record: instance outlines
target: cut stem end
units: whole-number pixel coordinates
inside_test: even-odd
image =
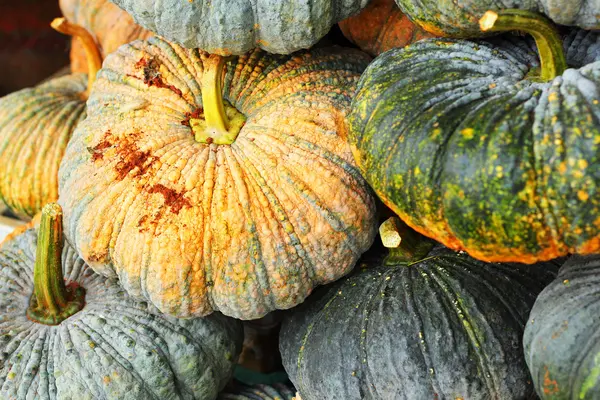
[[[409,227],[397,217],[391,217],[381,224],[379,231],[381,239],[384,246],[389,249],[389,253],[384,262],[389,265],[397,265],[413,263],[418,261],[427,256],[433,247],[435,243],[429,239],[416,232]]]

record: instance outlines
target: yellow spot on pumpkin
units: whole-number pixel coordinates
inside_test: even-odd
[[[573,173],[573,176],[576,178],[583,178],[584,174],[579,170],[575,170]]]
[[[550,102],[558,100],[558,96],[556,92],[552,92],[548,97],[548,101]]]
[[[474,129],[472,128],[466,128],[462,130],[460,132],[466,139],[470,139],[473,138],[474,134]]]
[[[16,374],[14,372],[11,372],[7,375],[7,379],[12,380],[15,378]]]
[[[543,390],[546,395],[555,394],[559,392],[559,389],[557,381],[550,378],[549,369],[545,365],[545,372],[543,384]]]
[[[557,116],[553,116],[551,119],[551,124],[556,124],[558,120]]]
[[[566,170],[567,170],[567,166],[565,161],[564,161],[560,163],[558,167],[558,170],[560,174],[565,174]]]
[[[421,172],[419,167],[417,166],[414,170],[414,175],[416,176],[420,174]]]
[[[587,201],[589,197],[588,193],[582,190],[579,190],[577,194],[579,200],[583,201]]]
[[[584,169],[587,168],[588,164],[587,160],[581,159],[577,161],[577,164],[580,169]]]
[[[92,341],[89,342],[89,346],[92,350],[93,349],[96,347],[96,343]]]
[[[111,380],[110,376],[104,376],[103,379],[104,384],[108,384],[112,381]]]
[[[596,105],[600,102],[596,99],[595,99],[591,102],[595,105]]]
[[[492,89],[496,88],[497,84],[496,86],[496,83],[491,83],[490,85],[489,83],[489,88]]]
[[[569,281],[570,280],[567,279],[563,280],[563,285],[569,285]]]

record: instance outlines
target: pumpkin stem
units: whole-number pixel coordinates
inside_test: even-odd
[[[190,118],[189,123],[194,132],[196,141],[200,143],[230,144],[234,142],[246,119],[241,113],[223,99],[221,82],[226,59],[218,55],[209,55],[209,57],[203,60],[204,68],[204,72],[201,80],[203,111],[203,118]]]
[[[562,74],[567,68],[566,60],[563,49],[562,41],[559,35],[551,21],[541,15],[529,11],[508,9],[500,11],[487,11],[479,21],[480,29],[485,32],[523,31],[533,36],[537,45],[541,67],[541,72],[540,79],[543,81],[549,81]]]
[[[87,60],[88,68],[88,76],[87,89],[85,93],[85,97],[88,98],[92,86],[96,78],[97,73],[100,69],[102,65],[102,59],[99,50],[93,37],[85,28],[79,25],[68,22],[66,19],[61,17],[62,18],[56,18],[52,21],[51,26],[52,28],[61,33],[69,35],[78,38],[83,45]]]
[[[389,249],[389,253],[384,262],[391,265],[406,264],[418,261],[425,257],[434,246],[434,242],[413,230],[409,227],[397,217],[391,217],[382,223],[379,229],[381,239],[384,246]]]
[[[57,325],[83,308],[85,304],[85,290],[75,284],[65,286],[61,261],[63,245],[62,210],[58,204],[50,203],[43,207],[38,233],[37,248],[34,269],[34,290],[27,313],[28,318],[36,322],[48,325]]]

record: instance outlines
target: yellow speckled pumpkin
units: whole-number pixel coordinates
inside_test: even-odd
[[[65,18],[71,22],[83,26],[94,38],[98,45],[102,58],[114,51],[123,44],[139,39],[146,39],[152,36],[152,32],[146,30],[135,23],[130,15],[108,0],[59,0],[59,5]],[[87,72],[87,59],[82,42],[76,38],[72,38],[70,55],[72,72]]]
[[[86,46],[91,79],[80,73],[51,79],[35,87],[21,90],[0,99],[0,198],[18,214],[32,216],[42,209],[44,204],[56,200],[58,193],[57,175],[60,162],[68,141],[77,123],[85,117],[85,103],[89,86],[102,63],[93,39],[83,28],[69,23],[62,19],[56,19],[52,26],[61,32],[81,37]]]
[[[400,48],[425,38],[434,37],[434,35],[415,25],[401,11],[393,0],[373,0],[358,14],[341,21],[339,25],[345,37],[354,43],[364,51],[375,56],[393,48]]]
[[[370,246],[375,234],[375,204],[369,188],[359,173],[346,140],[346,116],[356,84],[370,57],[352,49],[325,48],[278,57],[258,50],[228,60],[193,49],[186,49],[155,37],[123,46],[106,58],[88,102],[88,117],[77,127],[59,170],[60,202],[65,212],[67,237],[93,269],[107,276],[117,276],[128,293],[149,300],[163,312],[183,317],[207,315],[214,310],[242,319],[256,319],[275,309],[287,309],[303,301],[315,286],[335,280],[348,272],[361,254]]]

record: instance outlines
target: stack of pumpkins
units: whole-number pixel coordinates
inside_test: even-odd
[[[162,0],[60,0],[64,16],[52,22],[54,29],[73,36],[71,73],[0,99],[0,196],[15,213],[34,218],[28,229],[14,234],[0,248],[0,397],[4,399],[291,399],[296,389],[303,400],[342,399],[529,399],[599,399],[600,393],[600,255],[600,129],[600,35],[583,29],[600,28],[600,8],[591,1],[527,1],[510,10],[493,1],[357,0]],[[285,315],[278,346],[293,386],[228,386],[243,340],[241,322],[296,307]],[[360,49],[317,43],[341,20],[340,29]]]

